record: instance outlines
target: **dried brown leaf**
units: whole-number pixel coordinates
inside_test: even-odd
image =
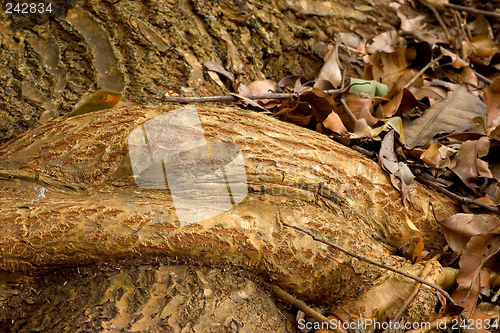
[[[348,133],[340,118],[335,112],[331,112],[326,119],[322,122],[323,126],[324,126],[330,130],[341,135],[347,134]]]
[[[327,45],[329,50],[325,57],[325,61],[322,67],[318,76],[317,81],[324,80],[328,81],[335,87],[340,86],[342,79],[342,75],[339,64],[338,59],[338,49],[331,45]]]
[[[456,54],[448,50],[443,47],[440,47],[439,49],[444,56],[451,58],[451,66],[457,69],[458,69],[469,66],[468,65],[468,63],[463,60]]]
[[[493,233],[500,230],[500,221],[497,217],[487,214],[468,214],[460,213],[451,216],[440,222],[441,227],[446,240],[452,249],[457,252],[462,252],[465,248],[470,238],[476,235],[484,233]]]
[[[484,89],[484,100],[486,105],[488,109],[486,120],[486,124],[487,128],[495,127],[500,125],[500,78],[496,79]]]
[[[489,65],[493,57],[498,51],[494,41],[490,37],[483,35],[478,35],[471,38],[470,42],[464,41],[462,43],[464,53],[468,55],[472,63],[476,64],[485,65]]]
[[[392,130],[387,133],[382,141],[381,148],[379,152],[379,155],[381,166],[389,173],[392,185],[399,191],[401,192],[402,202],[404,206],[408,199],[409,200],[408,194],[412,182],[414,178],[414,176],[411,171],[405,163],[398,162],[396,154],[394,151],[394,136],[396,131]]]
[[[413,109],[418,108],[424,111],[427,107],[426,105],[418,101],[408,89],[404,88],[398,92],[390,101],[383,105],[384,114],[384,118],[389,118],[396,114],[401,115],[409,114]]]
[[[71,117],[80,115],[100,110],[113,108],[119,103],[122,97],[122,93],[120,92],[102,89],[96,92],[87,100],[73,111],[65,115],[65,117]]]
[[[481,287],[487,285],[489,277],[489,271],[482,269],[484,264],[496,254],[500,249],[500,235],[491,233],[482,233],[472,237],[468,242],[459,261],[460,271],[457,277],[458,289],[451,295],[458,305],[464,307],[464,313],[468,318],[472,318],[476,309],[476,305],[479,293]],[[482,279],[478,278],[480,274],[483,275]]]
[[[485,116],[487,109],[485,104],[474,96],[469,93],[466,88],[460,87],[458,90],[452,93],[445,99],[435,104],[426,110],[423,116],[412,121],[405,121],[404,126],[405,136],[407,140],[405,146],[410,149],[416,146],[421,146],[425,144],[434,137],[437,133],[448,133],[454,131],[460,132],[471,127],[469,120],[478,116]]]
[[[489,168],[489,163],[480,158],[488,155],[490,144],[490,139],[487,137],[482,137],[478,140],[475,140],[464,142],[461,146],[456,159],[456,165],[451,169],[464,183],[468,187],[475,193],[478,194],[478,181],[484,182],[483,177],[492,178],[492,174]]]
[[[228,79],[232,82],[236,81],[235,80],[234,74],[226,70],[222,65],[218,64],[216,64],[208,60],[207,60],[202,64],[209,70],[218,73],[222,75]]]

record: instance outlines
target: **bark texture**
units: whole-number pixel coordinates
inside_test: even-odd
[[[199,223],[180,227],[169,190],[147,190],[136,186],[132,173],[127,139],[132,130],[146,121],[175,108],[171,106],[165,108],[140,106],[106,110],[72,118],[57,120],[25,133],[0,148],[0,204],[0,269],[31,273],[63,266],[81,266],[99,262],[165,256],[231,264],[265,277],[301,298],[313,303],[331,304],[348,301],[370,290],[374,281],[384,273],[378,268],[365,264],[314,241],[309,237],[283,226],[284,222],[298,225],[359,254],[411,270],[417,269],[403,258],[394,256],[388,248],[374,239],[372,234],[385,238],[398,247],[416,243],[417,235],[406,224],[405,215],[422,231],[427,249],[438,248],[445,243],[428,207],[429,200],[435,204],[438,218],[442,219],[456,212],[456,208],[450,200],[417,184],[414,190],[413,203],[420,212],[401,205],[399,194],[392,186],[387,176],[376,163],[318,133],[253,112],[230,107],[198,105],[202,127],[208,142],[232,142],[237,144],[243,154],[250,192],[243,202],[227,212]],[[410,319],[420,318],[429,312],[435,297],[430,292],[425,311],[412,313]]]
[[[286,75],[301,74],[313,80],[322,66],[328,43],[333,45],[336,32],[353,30],[368,38],[398,22],[397,16],[383,5],[389,0],[377,1],[377,7],[368,6],[364,1],[243,1],[212,0],[109,1],[91,0],[81,1],[41,0],[36,3],[52,4],[52,13],[36,14],[7,14],[3,7],[0,13],[0,74],[0,143],[5,141],[36,125],[36,120],[49,118],[70,112],[77,103],[85,100],[99,88],[124,92],[124,100],[158,105],[164,94],[170,90],[186,96],[199,95],[219,95],[227,91],[230,85],[226,80],[206,71],[202,63],[207,60],[221,65],[236,75],[242,74],[246,83],[265,78],[279,80]],[[355,75],[354,68],[363,73],[356,59],[343,52],[340,56],[350,75]]]
[[[388,274],[345,256],[282,225],[283,221],[301,226],[358,253],[418,273],[422,267],[410,264],[370,236],[376,234],[401,247],[418,237],[404,223],[407,215],[423,232],[427,248],[437,248],[445,242],[428,209],[427,201],[434,202],[440,220],[457,211],[452,202],[417,184],[413,202],[420,212],[401,206],[399,196],[377,164],[319,134],[257,114],[232,107],[209,105],[197,106],[206,136],[210,141],[236,143],[244,155],[250,193],[242,203],[229,212],[197,224],[180,227],[169,190],[141,190],[133,180],[126,136],[139,125],[176,107],[141,106],[104,111],[70,119],[46,121],[69,112],[98,89],[122,90],[125,100],[158,106],[165,92],[172,91],[185,96],[216,95],[229,91],[229,81],[205,70],[202,63],[208,59],[243,77],[246,83],[267,78],[278,80],[288,74],[303,74],[309,79],[315,79],[337,31],[354,31],[366,39],[399,23],[396,15],[387,6],[390,0],[377,1],[376,7],[369,1],[203,1],[193,0],[169,1],[44,1],[38,3],[52,4],[53,13],[30,15],[0,13],[0,144],[0,222],[0,316],[4,331],[161,331],[238,332],[296,331],[292,316],[256,280],[272,281],[306,301],[325,305],[340,304],[354,315],[369,317],[378,310],[374,297],[363,301],[361,295],[374,295]],[[406,320],[421,320],[432,309],[436,297],[425,289],[407,313]],[[361,64],[341,48],[340,57],[349,77],[362,72]],[[398,293],[410,291],[412,283],[399,281]],[[402,302],[393,300],[393,309]],[[47,124],[38,127],[38,119]]]

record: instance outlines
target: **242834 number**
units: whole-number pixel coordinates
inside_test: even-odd
[[[20,14],[33,14],[37,13],[42,14],[47,12],[52,13],[52,4],[50,3],[46,4],[42,3],[16,3],[18,4],[10,3],[6,3],[6,13],[9,14],[17,13]]]

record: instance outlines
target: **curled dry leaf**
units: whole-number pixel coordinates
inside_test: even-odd
[[[468,67],[469,64],[463,60],[456,54],[448,50],[443,47],[439,47],[441,53],[445,56],[451,58],[451,66],[457,69]]]
[[[451,170],[462,180],[465,185],[471,189],[474,193],[478,194],[478,182],[484,183],[484,177],[488,178],[492,178],[493,176],[489,168],[489,163],[480,158],[487,156],[490,148],[490,139],[487,137],[482,137],[478,140],[465,141],[461,146],[456,159],[456,164]]]
[[[339,116],[335,112],[331,112],[326,119],[322,122],[323,126],[324,126],[330,130],[341,135],[344,135],[348,133]]]
[[[410,149],[417,146],[421,146],[427,143],[438,133],[449,133],[453,131],[461,132],[471,127],[470,119],[478,116],[482,117],[486,115],[487,109],[485,104],[467,91],[462,85],[459,89],[453,92],[444,100],[434,104],[424,112],[423,116],[412,121],[405,121],[403,122],[406,139],[407,140],[405,146]]]
[[[435,168],[441,169],[450,166],[450,159],[456,152],[452,149],[446,146],[442,145],[438,143],[434,143],[419,157],[425,164]]]
[[[307,82],[308,81],[304,76],[300,75],[291,75],[283,78],[278,82],[278,86],[284,89],[289,91],[293,91],[296,83],[297,82],[301,85]]]
[[[426,19],[426,15],[417,15],[412,11],[408,12],[400,10],[403,9],[400,7],[397,11],[397,15],[401,20],[401,24],[400,26],[402,31],[412,32],[414,34],[418,36],[420,40],[424,40],[430,44],[445,43],[446,39],[444,35],[441,30],[431,31],[430,27],[423,23]]]
[[[236,81],[235,80],[234,74],[226,70],[222,65],[218,64],[216,64],[208,60],[207,60],[202,64],[209,70],[218,73],[222,75],[228,79],[232,82]]]
[[[372,115],[370,111],[374,105],[384,101],[383,99],[379,98],[371,98],[369,99],[361,98],[354,94],[348,94],[346,97],[346,103],[356,118],[359,119],[364,118],[367,122],[369,126],[375,125],[379,120]]]
[[[411,92],[409,89],[403,88],[388,102],[383,106],[384,113],[384,117],[387,118],[391,117],[396,114],[405,116],[411,113],[416,108],[423,110],[427,109],[426,105],[418,101]]]
[[[424,243],[422,234],[420,231],[414,224],[407,216],[405,216],[407,225],[413,230],[417,232],[419,236],[419,240],[417,244],[414,249],[412,256],[412,262],[415,263],[422,261],[422,252],[424,248]]]
[[[462,43],[464,53],[468,55],[472,63],[476,64],[485,65],[489,65],[494,55],[498,53],[498,49],[495,44],[495,43],[490,37],[483,35],[479,35],[473,37],[470,42],[464,41]]]
[[[351,133],[349,137],[352,139],[357,139],[365,137],[371,137],[370,133],[372,129],[371,128],[367,123],[366,119],[362,118],[356,121],[354,125],[354,129],[353,133]]]
[[[408,196],[410,187],[414,177],[411,171],[405,163],[398,162],[396,154],[394,151],[394,130],[387,133],[382,141],[381,148],[379,154],[381,166],[389,173],[392,185],[399,191],[401,192],[402,202],[404,206],[408,199],[409,200]]]
[[[500,230],[500,220],[495,216],[487,214],[468,214],[460,213],[451,216],[442,221],[439,222],[447,242],[454,251],[458,252],[462,252],[465,248],[470,238],[476,235],[484,233],[494,233]]]
[[[477,15],[473,22],[469,22],[468,27],[471,31],[472,35],[484,35],[494,39],[494,35],[492,31],[492,28],[488,20],[482,15]]]
[[[398,35],[397,30],[391,30],[382,33],[374,37],[371,41],[366,44],[366,49],[369,54],[374,54],[378,52],[393,52],[398,48],[406,44],[406,40]]]
[[[249,84],[248,87],[252,92],[252,94],[266,94],[275,92],[279,92],[282,90],[279,86],[275,81],[271,80],[262,80],[260,81],[255,81]]]
[[[476,313],[476,304],[479,296],[480,288],[484,286],[488,286],[490,271],[483,269],[485,263],[493,257],[500,249],[500,235],[492,233],[481,233],[470,238],[459,260],[460,271],[457,277],[458,289],[451,295],[458,305],[464,307],[464,313],[469,319],[481,316],[481,313]]]
[[[498,78],[485,88],[484,93],[484,100],[486,105],[488,109],[486,120],[486,124],[487,128],[495,127],[500,125],[500,78]]]
[[[397,117],[391,117],[391,118],[380,120],[384,123],[382,126],[375,128],[371,131],[371,136],[373,137],[378,136],[381,132],[385,131],[394,130],[399,136],[399,142],[404,143],[405,141],[403,127],[401,118]]]
[[[341,83],[342,79],[342,75],[339,64],[338,59],[338,48],[333,47],[332,45],[328,45],[329,51],[325,57],[325,61],[321,70],[318,76],[317,81],[324,80],[328,81],[335,87],[339,87]]]

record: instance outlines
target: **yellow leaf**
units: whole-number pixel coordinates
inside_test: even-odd
[[[65,117],[71,117],[80,115],[99,110],[112,108],[120,101],[122,97],[122,93],[114,91],[101,89],[93,94],[89,99],[76,109],[70,113],[65,115]]]
[[[420,231],[406,215],[406,222],[411,229],[419,233],[419,240],[413,252],[412,259],[413,262],[416,263],[422,261],[422,252],[424,248],[424,244],[422,234]]]

